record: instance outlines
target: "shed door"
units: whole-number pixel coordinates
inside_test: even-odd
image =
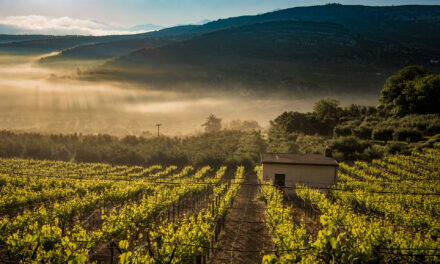
[[[275,174],[274,185],[278,187],[285,187],[285,174]]]

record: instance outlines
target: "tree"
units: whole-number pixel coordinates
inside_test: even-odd
[[[355,136],[348,136],[346,137],[340,137],[336,139],[329,141],[329,147],[334,151],[333,154],[336,159],[353,161],[354,160],[360,159],[363,153],[371,144],[363,142]]]
[[[440,113],[440,75],[435,75],[431,74],[424,77],[414,82],[414,89],[415,97],[412,103],[412,107],[415,113],[425,114],[434,113]]]
[[[373,128],[370,127],[365,125],[361,125],[353,129],[353,135],[361,139],[365,139],[367,140],[372,138],[372,132]]]
[[[353,126],[350,124],[346,124],[342,125],[339,125],[335,127],[333,132],[335,137],[342,136],[348,136],[352,135]]]
[[[350,105],[343,108],[342,115],[345,118],[349,120],[363,118],[361,117],[374,115],[376,112],[376,107],[372,106],[366,106],[354,104],[350,104]]]
[[[221,123],[222,119],[221,118],[217,118],[214,114],[210,114],[206,120],[207,121],[203,124],[201,125],[205,128],[205,132],[209,133],[210,132],[216,132],[221,130]]]
[[[316,133],[320,133],[319,129],[321,126],[317,120],[315,115],[311,113],[304,113],[296,112],[290,111],[292,112],[285,112],[272,121],[270,121],[272,127],[276,127],[277,129],[281,129],[284,133],[288,134],[296,132],[297,133],[302,133],[310,135]]]
[[[413,113],[418,114],[440,113],[440,75],[433,75],[422,66],[409,66],[399,71],[396,75],[394,75],[388,78],[381,93],[379,108],[382,113],[388,115],[395,115],[402,116]]]
[[[324,98],[315,103],[313,109],[313,113],[316,117],[319,122],[321,123],[322,127],[318,128],[323,134],[330,134],[333,132],[333,128],[338,124],[339,118],[342,113],[342,109],[338,100],[331,98]]]
[[[329,119],[333,120],[338,118],[339,114],[340,114],[341,108],[339,107],[340,103],[338,100],[331,98],[325,98],[318,101],[314,104],[313,111],[318,118],[318,119],[323,120]]]
[[[389,141],[393,139],[394,128],[386,128],[378,127],[374,129],[372,133],[372,139],[375,140],[381,140],[385,142],[385,144]]]
[[[420,131],[416,129],[410,128],[401,128],[396,130],[395,129],[393,136],[394,140],[402,141],[406,141],[408,140],[411,142],[416,142],[421,140],[422,139],[422,135]]]

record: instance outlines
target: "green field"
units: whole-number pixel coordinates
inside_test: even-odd
[[[12,159],[0,159],[1,215],[0,262],[45,263],[171,263],[210,262],[216,259],[214,252],[222,251],[223,226],[233,218],[228,217],[234,201],[244,183],[259,189],[259,198],[265,202],[265,211],[260,215],[274,244],[260,253],[263,263],[328,263],[335,259],[340,263],[439,263],[440,246],[440,147],[435,148],[427,148],[408,156],[391,156],[369,163],[356,161],[353,166],[341,163],[337,183],[325,192],[300,185],[285,187],[295,189],[297,198],[289,199],[269,182],[249,183],[249,179],[260,175],[260,166],[256,167],[255,172],[245,172],[243,167],[213,169],[209,165],[195,170],[191,165],[181,168],[156,165],[147,168],[109,165],[98,163],[82,163]],[[300,224],[293,220],[298,218],[299,213],[302,219]]]

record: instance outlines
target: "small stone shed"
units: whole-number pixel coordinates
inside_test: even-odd
[[[262,176],[265,181],[271,180],[276,186],[285,187],[285,192],[292,195],[295,191],[292,187],[299,183],[316,188],[325,188],[337,182],[337,175],[338,163],[333,157],[316,154],[287,154],[265,153],[261,153]]]

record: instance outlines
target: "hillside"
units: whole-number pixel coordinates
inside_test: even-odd
[[[174,42],[183,40],[193,35],[185,34],[185,33],[198,26],[187,25],[189,26],[178,26],[156,31],[143,34],[141,38],[126,39],[109,41],[98,43],[85,44],[62,50],[59,54],[41,59],[40,63],[46,63],[70,60],[72,59],[79,60],[107,59],[129,53],[142,48],[153,48],[173,43]]]
[[[7,43],[24,41],[35,40],[45,39],[58,38],[63,38],[63,36],[59,36],[39,35],[14,35],[4,34],[0,34],[0,43],[2,44]],[[1,26],[0,28],[1,30]]]
[[[440,43],[440,38],[432,38],[432,30],[436,30],[440,24],[440,9],[436,6],[407,6],[385,7],[349,6],[333,5],[327,5],[323,6],[303,7],[286,9],[255,16],[243,16],[217,20],[200,26],[192,25],[173,27],[152,32],[144,33],[145,37],[162,37],[174,35],[175,36],[184,34],[188,37],[225,29],[232,27],[236,27],[274,21],[304,21],[327,22],[340,24],[352,32],[371,38],[382,41],[398,42],[402,40],[407,41],[415,41],[421,44],[418,40],[430,37],[430,41],[424,42],[423,45],[428,45],[430,49],[435,49]],[[90,55],[79,55],[83,52],[87,54],[92,50],[100,54],[99,58],[117,56],[122,55],[124,51],[130,52],[139,46],[132,45],[132,41],[123,42],[115,43],[115,49],[119,49],[125,42],[127,46],[120,52],[112,53],[109,49],[112,45],[95,45],[95,44],[80,46],[59,55],[58,59],[88,59]],[[95,59],[92,54],[90,59]]]
[[[394,41],[403,38],[408,38],[415,40],[420,38],[425,39],[435,37],[430,44],[434,48],[440,39],[434,35],[425,35],[439,29],[440,23],[440,6],[425,6],[419,5],[397,6],[379,7],[344,5],[331,4],[329,5],[291,8],[263,14],[254,16],[244,16],[218,20],[207,24],[193,30],[200,33],[218,30],[230,27],[247,25],[272,21],[289,20],[305,21],[328,22],[340,24],[354,32],[378,39],[386,39]]]
[[[31,34],[27,37],[30,39],[22,40],[18,40],[10,42],[0,44],[0,51],[11,53],[22,53],[26,54],[39,53],[45,53],[49,52],[58,51],[69,48],[89,43],[99,43],[104,42],[124,39],[131,38],[138,38],[142,36],[132,35],[110,36],[62,36],[58,37],[50,36],[46,36],[46,38],[36,35],[34,39]]]
[[[171,44],[174,40],[171,38],[144,38],[140,39],[121,40],[101,43],[86,44],[62,50],[59,54],[52,56],[45,57],[40,60],[41,63],[47,63],[60,61],[72,59],[87,60],[98,59],[106,59],[118,56],[143,48],[152,48],[160,46],[167,44]]]
[[[168,37],[185,33],[197,26],[179,26],[151,32],[131,35],[88,36],[55,36],[33,35],[0,35],[0,52],[17,53],[31,54],[34,53],[45,53],[69,49],[74,50],[72,57],[83,52],[85,53],[77,58],[86,58],[93,53],[107,54],[108,51],[110,55],[105,55],[104,57],[111,57],[115,54],[119,55],[125,52],[129,52],[139,47],[148,47],[150,42],[144,40],[145,46],[137,43],[144,43],[142,41],[138,42],[135,40],[151,37]],[[101,43],[111,43],[115,41],[114,45],[94,46]],[[97,58],[102,58],[104,55],[97,55]],[[80,48],[77,52],[74,48]],[[82,50],[83,46],[86,49]],[[122,51],[117,51],[122,49]]]
[[[397,69],[408,64],[428,64],[431,57],[440,57],[440,51],[418,50],[409,48],[403,43],[399,45],[372,40],[351,32],[340,24],[313,22],[281,21],[255,24],[207,33],[189,40],[155,49],[143,49],[110,61],[103,67],[91,73],[91,77],[120,78],[129,81],[140,81],[158,85],[174,85],[183,82],[188,82],[208,88],[231,89],[238,86],[248,88],[256,91],[279,90],[301,94],[318,93],[331,94],[332,92],[377,93],[384,82],[386,77]]]
[[[439,72],[440,44],[440,6],[399,6],[385,7],[332,5],[292,8],[254,16],[243,16],[218,20],[202,25],[178,26],[137,35],[92,37],[88,36],[72,36],[40,38],[4,43],[0,44],[0,52],[39,53],[61,51],[58,55],[44,58],[40,61],[50,66],[50,62],[63,62],[68,66],[70,60],[85,60],[110,59],[106,64],[88,72],[82,78],[97,80],[104,79],[138,82],[147,85],[163,85],[159,89],[197,89],[222,91],[237,90],[259,94],[266,94],[269,86],[272,91],[284,92],[288,94],[321,96],[345,93],[376,95],[387,77],[406,65],[421,64],[435,72]]]
[[[386,77],[404,66],[411,64],[422,64],[433,70],[438,72],[438,64],[431,64],[432,60],[436,61],[440,56],[440,8],[427,6],[374,7],[327,5],[313,7],[293,8],[260,15],[239,17],[215,21],[195,28],[188,32],[195,35],[190,39],[153,49],[145,48],[110,61],[102,67],[90,73],[89,78],[106,78],[147,83],[153,85],[175,85],[184,82],[194,86],[202,86],[208,89],[234,89],[238,87],[255,91],[275,90],[304,95],[319,93],[323,94],[342,93],[376,94],[383,84]]]

